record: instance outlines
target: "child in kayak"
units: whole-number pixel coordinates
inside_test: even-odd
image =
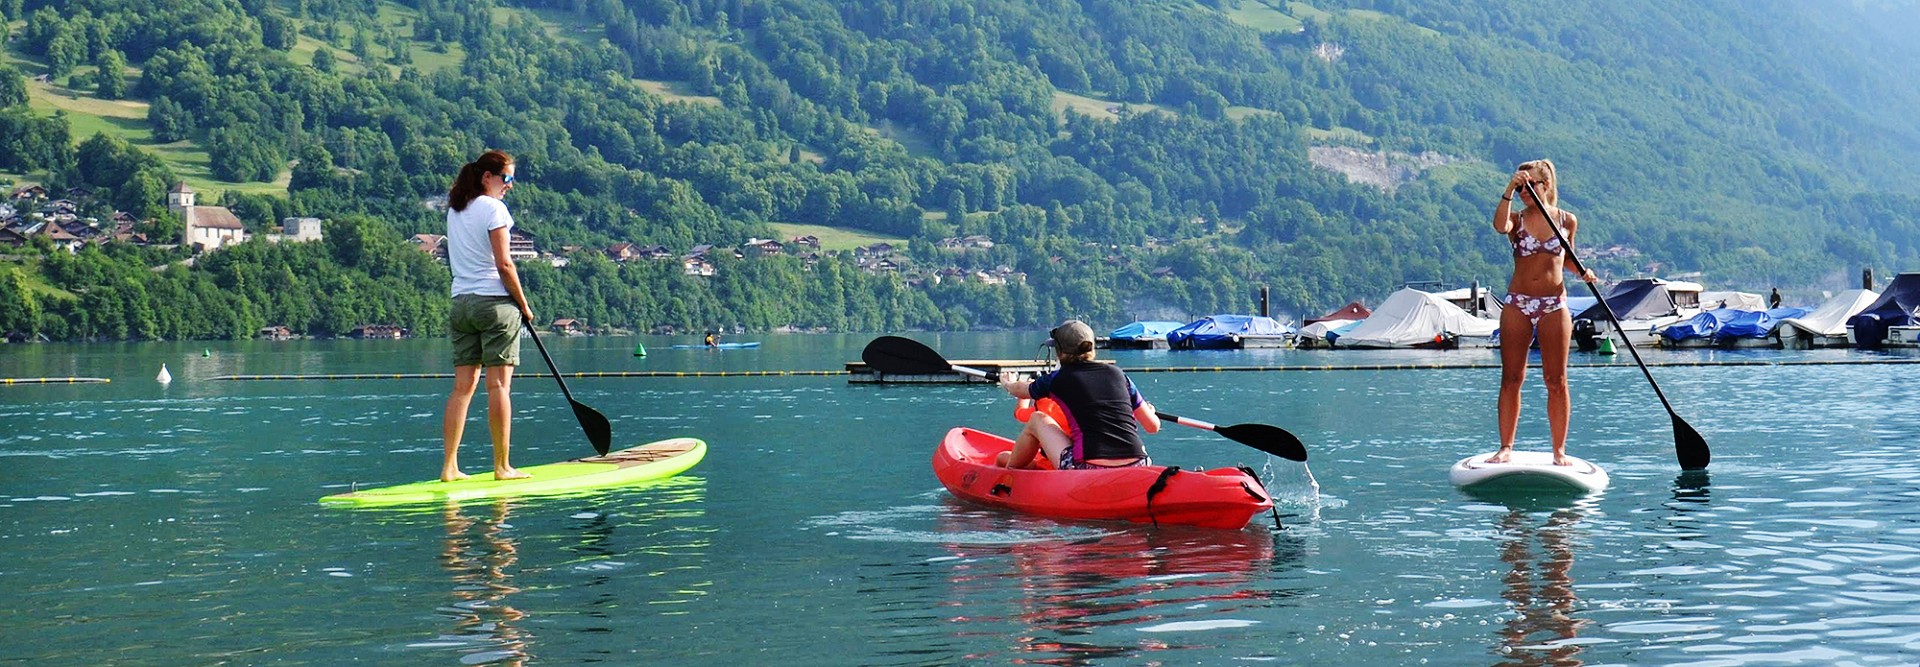
[[[1061,368],[1024,382],[1012,373],[1002,374],[1000,384],[1011,395],[1021,400],[1052,398],[1065,410],[1065,425],[1043,411],[1034,411],[1011,451],[1000,455],[998,465],[1012,468],[1029,468],[1035,454],[1042,453],[1060,470],[1140,466],[1151,465],[1139,432],[1156,433],[1162,425],[1152,405],[1143,399],[1130,379],[1114,365],[1094,363],[1094,333],[1085,323],[1071,319],[1049,332]]]

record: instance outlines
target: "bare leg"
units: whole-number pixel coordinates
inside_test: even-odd
[[[1565,447],[1570,421],[1570,395],[1567,376],[1571,325],[1571,313],[1563,309],[1543,316],[1539,326],[1539,339],[1543,364],[1543,377],[1547,391],[1548,416],[1555,464],[1565,466],[1570,464],[1565,455]]]
[[[531,476],[513,468],[509,462],[511,423],[511,400],[509,395],[513,366],[488,366],[485,375],[488,397],[488,418],[493,446],[493,463],[495,479],[500,480],[524,478]]]
[[[1015,441],[1013,449],[997,458],[997,464],[1011,468],[1028,468],[1036,453],[1042,453],[1057,466],[1060,459],[1060,453],[1072,444],[1070,438],[1052,418],[1044,413],[1034,412]]]
[[[1500,335],[1502,370],[1497,407],[1500,448],[1488,462],[1501,463],[1509,461],[1514,443],[1521,404],[1521,391],[1524,381],[1529,351],[1535,333],[1533,325],[1516,307],[1510,305],[1502,310]]]
[[[454,385],[446,404],[443,420],[443,438],[444,458],[440,479],[444,482],[464,479],[469,476],[459,471],[457,452],[463,436],[465,422],[471,399],[476,389],[480,370],[479,366],[457,366]]]

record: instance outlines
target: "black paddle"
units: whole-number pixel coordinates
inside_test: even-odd
[[[611,436],[611,427],[607,418],[599,412],[592,408],[574,400],[560,373],[542,344],[533,325],[529,321],[526,326],[542,356],[571,406],[574,413],[596,452],[602,457],[610,452]]]
[[[1675,439],[1676,454],[1682,470],[1705,470],[1711,459],[1711,453],[1703,437],[1679,416],[1638,354],[1617,317],[1594,282],[1582,278],[1607,317],[1623,344],[1629,351],[1670,416]],[[1547,216],[1546,221],[1556,238],[1576,265],[1584,269],[1586,265],[1577,258],[1571,245],[1552,218]],[[1533,183],[1529,180],[1526,184],[1527,192],[1536,207],[1544,213],[1547,209]]]
[[[882,373],[924,375],[952,372],[984,378],[991,375],[982,369],[953,365],[936,351],[918,341],[896,336],[882,336],[874,340],[863,350],[862,359],[871,368]],[[1307,460],[1307,452],[1302,442],[1291,433],[1278,427],[1258,423],[1223,426],[1157,411],[1161,419],[1187,426],[1211,431],[1247,446],[1290,460],[1303,462]]]

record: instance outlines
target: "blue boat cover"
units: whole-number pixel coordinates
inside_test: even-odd
[[[1738,310],[1723,323],[1717,334],[1716,338],[1766,338],[1780,321],[1791,318],[1800,317],[1808,313],[1810,309],[1799,307],[1783,307],[1760,311]]]
[[[1226,349],[1234,347],[1233,337],[1243,335],[1285,335],[1294,331],[1291,327],[1287,327],[1268,317],[1244,315],[1212,315],[1182,326],[1168,333],[1166,338],[1173,349]]]
[[[1181,322],[1165,321],[1136,321],[1113,330],[1108,334],[1109,338],[1125,340],[1155,340],[1165,338],[1168,333],[1183,326]]]
[[[1700,338],[1710,338],[1721,331],[1724,326],[1741,311],[1728,308],[1721,308],[1703,312],[1685,321],[1675,323],[1659,330],[1659,334],[1670,341],[1681,341]]]
[[[1877,301],[1847,320],[1847,325],[1854,329],[1854,335],[1857,346],[1861,348],[1878,348],[1885,339],[1887,327],[1906,326],[1920,321],[1920,273],[1901,273],[1895,277]]]

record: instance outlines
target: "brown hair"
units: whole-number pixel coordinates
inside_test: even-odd
[[[1521,163],[1516,170],[1523,171],[1533,171],[1541,174],[1544,187],[1540,195],[1549,206],[1557,206],[1558,202],[1557,192],[1558,186],[1557,174],[1554,165],[1550,159],[1540,159]]]
[[[474,198],[484,194],[483,175],[488,173],[500,175],[504,175],[506,168],[514,163],[512,156],[500,150],[489,150],[461,168],[448,193],[448,204],[453,211],[463,211]]]

